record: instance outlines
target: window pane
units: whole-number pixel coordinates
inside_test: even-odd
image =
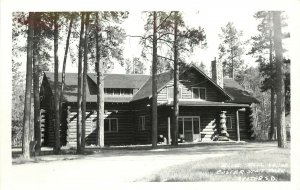
[[[118,130],[117,127],[117,119],[112,119],[110,120],[111,124],[111,131],[117,131]]]
[[[226,117],[226,127],[228,128],[232,128],[231,117]]]
[[[194,127],[193,131],[194,129],[194,134],[199,134],[199,118],[193,118],[193,129]]]
[[[104,131],[109,131],[109,119],[105,119],[104,122]]]
[[[200,98],[202,99],[206,99],[206,89],[202,88],[200,88]]]
[[[130,89],[122,89],[122,94],[127,95],[131,94],[130,93]]]
[[[142,119],[142,130],[145,130],[145,116],[143,116]]]
[[[143,117],[139,116],[139,122],[138,126],[139,130],[142,130],[142,118]]]
[[[199,89],[197,88],[193,88],[193,99],[199,99]]]
[[[106,88],[105,91],[106,94],[109,95],[113,95],[113,89],[109,88]]]
[[[114,95],[120,95],[120,90],[122,89],[114,89]]]
[[[180,119],[178,121],[178,134],[181,135],[179,134],[183,135],[183,121],[184,120]]]

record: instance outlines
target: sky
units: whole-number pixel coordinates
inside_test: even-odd
[[[253,16],[255,12],[250,10],[242,11],[184,11],[183,15],[186,25],[193,27],[197,27],[201,26],[205,30],[207,41],[207,48],[203,49],[198,48],[194,51],[192,55],[189,59],[194,62],[202,62],[206,65],[207,69],[210,69],[210,64],[214,57],[218,57],[218,48],[220,41],[218,35],[221,31],[221,27],[223,27],[229,22],[233,22],[237,29],[243,31],[243,35],[242,40],[246,40],[257,33],[257,22]],[[131,11],[127,20],[122,24],[127,34],[134,36],[142,35],[144,31],[143,27],[145,22],[142,17],[141,12],[137,11]],[[139,57],[141,53],[141,47],[139,44],[139,38],[127,37],[124,48],[124,57],[127,58],[135,57]],[[250,66],[254,66],[257,64],[254,59],[250,56],[245,56],[245,63]],[[112,72],[124,72],[124,69],[117,65]]]
[[[258,21],[253,16],[256,11],[250,10],[219,10],[207,11],[203,10],[199,11],[194,10],[186,11],[182,11],[183,18],[187,26],[204,28],[205,34],[206,32],[207,47],[203,49],[199,48],[195,48],[195,51],[186,60],[198,63],[205,63],[207,71],[210,71],[211,66],[211,62],[215,57],[218,58],[218,47],[221,41],[218,35],[221,33],[221,27],[225,27],[228,22],[233,22],[236,29],[243,32],[242,41],[247,40],[258,33],[257,28]],[[124,59],[131,59],[134,57],[140,57],[142,48],[139,43],[140,39],[136,37],[129,37],[130,36],[139,36],[143,35],[144,31],[145,16],[143,16],[142,12],[138,10],[131,10],[127,19],[122,23],[121,27],[123,27],[128,37],[125,39],[123,46],[124,50]],[[251,55],[246,55],[242,57],[245,59],[245,66],[256,66],[257,64]],[[68,56],[66,71],[69,72],[77,72],[77,65],[72,64],[70,60],[70,56]],[[111,73],[125,73],[125,68],[121,66],[118,62],[115,62],[114,67],[111,71]],[[64,42],[63,40],[59,47],[59,53],[60,72],[62,69],[62,61],[64,53]],[[25,73],[26,66],[25,68],[26,54],[19,59],[23,62],[22,69]],[[145,74],[150,74],[151,59],[146,62],[147,69]],[[26,44],[26,38],[19,42],[21,43]],[[246,46],[246,51],[250,50],[250,46]],[[50,71],[55,70],[50,67]]]

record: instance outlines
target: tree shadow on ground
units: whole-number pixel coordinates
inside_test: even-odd
[[[152,149],[150,145],[142,145],[120,146],[105,147],[103,148],[87,147],[83,155],[77,155],[75,149],[67,149],[61,150],[61,155],[53,155],[53,151],[51,150],[42,151],[40,155],[32,158],[32,160],[26,161],[22,161],[21,156],[21,151],[16,151],[12,153],[13,159],[13,164],[36,163],[45,162],[62,161],[66,161],[82,159],[110,158],[117,157],[115,158],[124,157],[137,157],[152,156],[156,157],[173,156],[191,156],[204,155],[223,154],[234,153],[242,151],[263,151],[277,147],[275,142],[262,143],[248,142],[244,143],[230,142],[224,143],[213,143],[179,144],[178,146],[166,145],[159,145],[157,149]]]

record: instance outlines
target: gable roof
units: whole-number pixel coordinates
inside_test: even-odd
[[[150,76],[146,83],[142,86],[142,87],[135,95],[132,99],[131,101],[134,101],[142,99],[149,97],[150,98],[152,94],[152,76]],[[158,91],[166,85],[173,77],[173,76],[172,72],[166,72],[157,75],[157,87]]]
[[[226,96],[230,99],[233,99],[233,97],[229,96],[231,95],[227,93],[226,90],[225,90],[220,86],[213,80],[207,75],[199,68],[193,64],[192,63],[192,67],[190,67],[195,69],[200,73],[207,79],[215,86]]]
[[[65,80],[64,95],[63,100],[69,102],[77,102],[77,98],[78,74],[76,73],[66,73],[65,76]],[[97,90],[96,83],[90,78],[92,77],[87,77],[87,86],[86,90],[87,94],[86,101],[89,102],[96,102],[97,100]],[[106,102],[128,102],[130,101],[132,97],[105,97],[104,100]],[[52,91],[52,94],[54,94],[54,73],[49,72],[45,72],[43,77],[46,77],[48,84],[49,84]],[[61,77],[62,77],[61,73],[58,74],[59,82],[59,86],[61,86]],[[104,84],[106,81],[106,79],[104,79]],[[88,74],[88,76],[92,75]],[[111,86],[108,87],[111,88]],[[123,88],[125,88],[124,85]]]
[[[105,102],[129,102],[139,100],[146,98],[151,98],[152,94],[152,77],[149,75],[138,75],[116,74],[104,74],[104,88],[130,88],[139,90],[131,97],[105,97]],[[224,88],[222,88],[218,85],[200,69],[193,65],[184,72],[186,72],[193,67],[195,69],[213,84],[218,89],[227,96],[230,100],[226,102],[235,103],[249,104],[252,103],[260,103],[257,99],[253,97],[240,85],[232,79],[228,79],[224,78]],[[66,73],[65,78],[64,100],[68,102],[77,102],[77,91],[78,73]],[[96,74],[90,73],[87,78],[87,102],[97,102],[96,92],[97,94],[96,78]],[[158,74],[157,79],[157,86],[158,92],[169,83],[173,78],[173,72],[169,71],[164,73]],[[49,72],[45,72],[44,76],[49,84],[53,94],[54,94],[54,73]],[[59,86],[61,82],[61,73],[59,73]]]
[[[143,87],[141,89],[133,98],[131,101],[134,101],[145,98],[151,98],[152,96],[152,76],[150,76],[150,77]],[[162,73],[157,76],[157,90],[159,91],[169,83],[173,78],[173,72],[169,71],[169,72]],[[193,68],[197,71],[212,83],[217,89],[231,100],[233,99],[229,94],[209,77],[200,69],[194,65],[192,65],[192,66],[185,70],[181,75],[186,72]]]
[[[78,74],[76,73],[66,73],[65,76],[65,80],[64,95],[63,97],[64,101],[71,102],[77,102],[78,76]],[[92,95],[95,93],[95,88],[93,82],[91,82],[88,78],[87,80],[87,89],[86,87],[87,95],[87,99],[86,97],[87,102],[91,102],[96,101],[96,96]],[[45,72],[44,75],[46,77],[47,81],[49,84],[53,94],[54,94],[54,73],[50,72]],[[58,82],[60,88],[61,85],[61,81],[62,75],[60,72],[58,75],[59,84]]]

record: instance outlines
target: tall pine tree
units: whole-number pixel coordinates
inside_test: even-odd
[[[243,55],[245,51],[243,46],[245,42],[242,42],[241,38],[243,34],[242,31],[237,30],[232,22],[228,22],[226,26],[221,28],[221,34],[219,34],[219,37],[222,41],[220,45],[219,46],[219,58],[222,62],[223,63],[224,75],[227,75],[232,78],[235,79],[236,75],[238,71],[244,63],[244,59],[243,61],[242,56]]]

